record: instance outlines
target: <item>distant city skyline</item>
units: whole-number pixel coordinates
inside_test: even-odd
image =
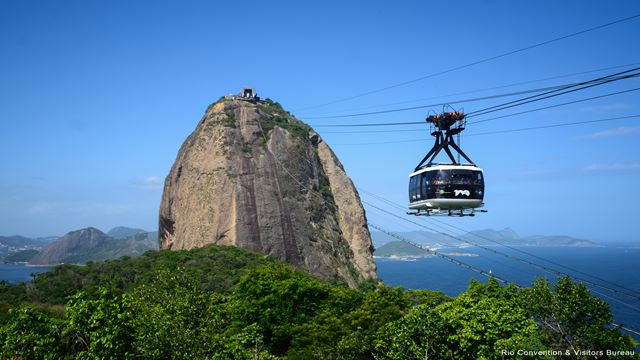
[[[515,2],[495,1],[445,3],[405,2],[245,2],[240,6],[229,3],[124,2],[40,1],[0,3],[0,120],[1,124],[0,235],[51,236],[90,226],[106,231],[118,225],[156,231],[163,182],[183,141],[193,131],[208,105],[224,95],[237,92],[244,86],[255,86],[259,96],[280,102],[284,108],[313,127],[336,153],[365,200],[375,202],[364,190],[406,206],[408,175],[434,142],[425,125],[366,128],[330,128],[321,125],[423,121],[429,110],[441,111],[443,106],[346,118],[319,118],[324,116],[407,107],[479,97],[581,81],[640,66],[640,50],[634,42],[640,32],[640,17],[631,20],[468,67],[361,96],[355,96],[472,63],[640,13],[638,1],[600,2],[564,1]],[[640,90],[467,126],[462,138],[462,148],[485,171],[487,213],[472,218],[438,219],[468,230],[513,228],[520,235],[566,235],[600,243],[639,241],[634,224],[640,200],[636,187],[640,182],[640,118],[621,118],[640,114]],[[636,77],[477,118],[483,119],[640,87]],[[395,231],[417,230],[365,206],[369,220]],[[456,103],[451,106],[469,112],[526,96],[520,96]],[[505,133],[497,132],[574,122],[585,124]]]

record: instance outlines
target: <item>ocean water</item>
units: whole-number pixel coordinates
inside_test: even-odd
[[[0,280],[5,281],[11,283],[16,283],[23,282],[31,280],[31,274],[46,272],[53,267],[47,266],[41,266],[35,267],[27,266],[24,264],[0,264]]]
[[[603,284],[601,280],[589,277],[584,274],[592,275],[640,293],[640,270],[638,266],[640,258],[640,248],[613,247],[519,247],[515,249],[535,255],[531,256],[503,247],[492,247],[496,250],[596,283]],[[427,289],[441,291],[451,296],[455,296],[464,291],[472,278],[485,283],[488,278],[438,257],[411,260],[392,260],[377,258],[378,275],[387,285],[400,286],[409,289]],[[470,253],[478,256],[453,256],[458,260],[490,272],[496,276],[523,286],[530,286],[537,276],[554,282],[557,277],[543,270],[476,248],[440,249],[440,253]],[[608,302],[612,311],[614,321],[635,329],[640,329],[640,300],[612,293],[596,286],[587,284],[593,294]],[[540,258],[553,261],[555,265],[541,260]],[[567,269],[568,268],[583,272],[583,274]],[[638,335],[628,334],[639,340]]]

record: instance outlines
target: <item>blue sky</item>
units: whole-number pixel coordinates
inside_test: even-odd
[[[6,1],[0,3],[0,153],[0,235],[57,236],[70,230],[93,225],[104,230],[119,225],[156,229],[162,183],[181,145],[211,102],[246,85],[255,86],[261,96],[272,98],[313,126],[336,123],[422,121],[428,109],[347,119],[316,119],[317,116],[426,104],[585,80],[626,68],[621,68],[460,95],[452,94],[640,62],[640,18],[384,92],[325,106],[318,105],[462,65],[639,13],[638,1],[599,2],[569,1],[516,2],[512,1],[404,2],[370,1],[276,2],[70,1]],[[477,164],[485,168],[487,214],[473,218],[444,220],[467,229],[511,227],[521,234],[564,234],[601,242],[638,240],[634,225],[640,197],[635,189],[640,182],[640,117],[623,120],[509,134],[463,137],[462,146]],[[413,126],[414,131],[379,133],[336,133],[355,129],[316,128],[332,147],[358,187],[406,204],[407,175],[431,146],[432,140],[423,126]],[[469,126],[465,133],[473,133],[640,114],[639,91]],[[640,79],[630,79],[496,114],[501,114],[639,87]],[[369,220],[396,230],[408,230],[370,210]],[[511,99],[455,104],[468,112]]]

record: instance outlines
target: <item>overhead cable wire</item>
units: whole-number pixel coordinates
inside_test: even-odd
[[[460,231],[471,234],[479,238],[508,248],[512,250],[537,259],[585,276],[587,276],[602,282],[636,294],[640,295],[640,292],[601,278],[551,260],[538,256],[534,254],[508,245],[475,233],[471,233],[464,229],[433,218],[430,219],[430,220]],[[359,187],[360,191],[381,201],[397,209],[404,211],[405,209],[402,205],[380,196]],[[428,219],[424,219],[426,223]]]
[[[492,131],[479,133],[466,134],[465,137],[470,136],[478,136],[495,134],[508,133],[519,132],[551,128],[570,126],[586,124],[612,121],[640,117],[640,113],[635,115],[624,116],[611,118],[592,120],[576,122],[565,123],[546,125],[533,127],[514,129]]]
[[[545,129],[580,125],[614,121],[640,117],[640,114],[633,115],[593,120],[554,124],[531,127],[483,132],[462,135],[463,137],[482,136],[497,134],[521,132]],[[428,138],[422,138],[418,139],[411,139],[390,141],[374,142],[350,143],[332,143],[331,146],[348,146],[371,145],[381,145],[386,144],[407,143],[428,141]],[[413,129],[411,130],[400,130],[378,131],[362,131],[362,133],[375,132],[383,132],[387,133],[405,131],[417,132]],[[356,131],[351,132],[327,132],[330,133],[361,133]]]
[[[631,92],[640,90],[640,87],[615,92],[567,102],[543,107],[528,110],[496,117],[487,119],[472,121],[468,122],[467,125],[491,121],[508,117],[554,108],[573,104],[593,100]],[[387,126],[415,125],[427,123],[425,121],[408,121],[404,122],[385,122],[375,123],[353,124],[324,124],[312,125],[314,128],[329,127],[333,128],[338,127],[364,127]]]
[[[430,254],[441,258],[454,264],[489,278],[493,278],[497,281],[507,285],[512,285],[519,289],[524,288],[515,282],[507,280],[496,275],[491,272],[487,272],[479,268],[449,256],[407,239],[370,222],[366,222],[368,226],[377,230],[395,239],[409,244],[417,248],[425,250]],[[615,298],[590,289],[593,292],[614,301],[619,303],[624,306],[640,312],[640,309],[627,304]],[[611,322],[609,323],[615,327],[636,335],[640,335],[640,331],[636,330],[615,322]]]
[[[418,226],[462,242],[466,243],[492,253],[509,259],[515,261],[520,262],[539,269],[545,272],[552,273],[558,276],[568,276],[581,282],[618,294],[626,296],[635,300],[640,300],[640,296],[636,294],[599,284],[589,280],[570,275],[543,265],[537,264],[527,260],[502,252],[495,250],[474,242],[440,231],[397,215],[368,202],[364,200],[362,202],[370,207],[394,217],[408,222]],[[507,245],[495,242],[510,249],[516,249]],[[636,310],[640,313],[640,308]]]
[[[520,106],[528,103],[535,102],[554,97],[574,92],[620,80],[634,78],[640,76],[640,73],[636,73],[623,76],[621,75],[609,76],[567,86],[563,88],[552,90],[545,93],[535,95],[493,106],[483,109],[474,111],[466,114],[466,117],[473,117],[482,115],[493,112],[498,111],[517,106]],[[640,67],[632,70],[634,71],[640,69]]]
[[[628,292],[627,294],[635,298],[640,299],[640,292],[601,278],[570,267],[534,254],[503,243],[478,234],[472,234],[479,238],[507,248],[514,251],[551,264],[565,269],[597,280],[609,285],[617,287]],[[404,211],[405,209],[402,205],[366,190],[359,187],[360,191],[389,205],[397,209]],[[468,232],[464,229],[438,220],[434,218],[431,220],[463,232]],[[404,219],[403,220],[416,224],[412,221],[393,214],[394,217]],[[558,272],[562,275],[570,275],[560,272]],[[428,219],[422,219],[426,222]],[[576,278],[582,280],[584,279]]]
[[[611,121],[631,118],[640,117],[640,113],[636,115],[624,116],[611,118],[592,120],[575,122],[554,124],[532,127],[514,129],[500,130],[487,132],[466,134],[462,135],[463,137],[495,134],[502,133],[518,132],[550,128],[585,124]],[[393,130],[373,130],[351,131],[323,131],[322,134],[349,134],[372,133],[385,133],[408,132],[412,132],[425,131],[422,129],[397,129]],[[414,141],[425,140],[423,139],[407,140],[407,141]]]
[[[302,118],[311,120],[326,119],[347,118],[381,114],[407,111],[451,104],[472,102],[492,99],[526,94],[564,88],[569,85],[580,84],[578,83],[572,83],[527,90],[486,96],[466,99],[454,100],[446,101],[438,103],[421,105],[409,107],[389,109],[377,111],[356,113],[327,116],[307,116]]]
[[[625,325],[613,322],[610,324],[617,328],[621,329],[633,334],[640,336],[640,330],[636,330],[625,326]]]
[[[637,88],[629,89],[592,97],[576,100],[558,104],[528,110],[519,112],[496,117],[487,119],[473,121],[467,122],[468,125],[486,122],[513,116],[515,116],[538,111],[559,107],[573,104],[593,100],[608,97],[621,94],[626,93],[632,92],[640,90],[640,87]]]
[[[381,126],[385,126],[408,125],[415,125],[419,124],[423,125],[427,123],[424,121],[415,121],[413,122],[404,122],[382,123],[375,123],[353,124],[329,124],[313,125],[312,127],[316,128],[321,127],[360,127]]]
[[[370,222],[367,222],[367,225],[392,237],[398,240],[409,244],[417,248],[425,250],[431,255],[436,256],[472,271],[487,277],[496,279],[496,280],[505,284],[512,284],[518,288],[522,288],[520,286],[513,282],[507,280],[469,264],[466,263],[427,247],[407,239],[396,234],[386,230]]]
[[[621,23],[639,18],[640,14],[636,14],[627,17],[589,28],[566,35],[541,42],[520,48],[500,54],[455,67],[416,78],[365,92],[313,106],[300,109],[301,110],[316,108],[322,107],[351,100],[365,96],[408,85],[414,83],[427,79],[453,72],[480,64],[498,59],[539,47],[566,39]]]
[[[480,97],[465,99],[444,101],[444,102],[414,106],[410,107],[398,108],[367,112],[354,113],[328,116],[307,116],[302,118],[310,120],[346,118],[374,115],[414,110],[460,103],[464,103],[494,99],[503,97],[507,97],[532,93],[543,92],[543,94],[535,95],[521,99],[515,100],[504,104],[493,106],[489,108],[475,111],[471,113],[482,112],[494,108],[534,98],[579,86],[590,84],[595,84],[591,86],[585,86],[584,88],[595,86],[610,82],[638,76],[640,73],[633,76],[620,76],[623,74],[633,71],[640,70],[640,66],[626,71],[587,81],[576,82],[520,91],[491,95]],[[577,90],[564,92],[567,93],[572,92]]]
[[[304,113],[299,117],[310,119],[318,116],[336,114],[370,109],[375,108],[382,108],[397,105],[411,103],[428,100],[468,94],[511,87],[539,82],[559,79],[579,75],[587,74],[609,70],[638,65],[640,64],[640,62],[635,62],[622,65],[618,65],[567,74],[544,78],[513,83],[472,90],[446,94],[444,95],[433,96],[410,100],[401,101],[390,103],[382,104],[346,109],[338,111],[334,111],[305,115]]]
[[[508,245],[503,245],[513,250],[536,259],[546,262],[553,265],[578,274],[592,278],[603,283],[611,285],[629,292],[640,295],[640,292],[616,283],[571,267],[565,265],[561,263],[548,259],[542,257],[529,252],[512,247]],[[438,222],[451,228],[457,229],[457,230],[469,233],[465,230],[459,227],[434,219],[431,220]],[[474,233],[470,233],[477,237],[487,241],[491,241],[495,243],[502,244],[500,243],[481,235]]]
[[[379,133],[400,132],[409,132],[424,131],[424,129],[398,129],[394,130],[371,130],[349,131],[323,131],[322,134],[348,134],[359,133],[357,134],[364,133]],[[421,125],[426,125],[426,122],[422,122]]]

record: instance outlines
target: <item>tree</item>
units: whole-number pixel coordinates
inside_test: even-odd
[[[67,304],[67,326],[64,334],[72,353],[75,353],[82,358],[121,359],[128,356],[131,352],[132,344],[134,340],[131,323],[132,315],[127,307],[124,295],[114,290],[100,287],[97,292],[97,299],[90,299],[85,292],[78,292]]]
[[[622,334],[616,329],[611,328],[612,315],[606,302],[590,294],[589,289],[583,284],[575,283],[568,277],[563,277],[558,280],[553,288],[547,280],[537,279],[534,283],[532,288],[523,290],[523,296],[529,315],[540,324],[544,330],[546,343],[555,350],[570,350],[572,358],[588,358],[573,352],[584,350],[600,351],[611,350],[633,350],[636,344],[631,337]]]
[[[278,355],[285,354],[290,347],[294,328],[299,325],[304,323],[315,315],[329,296],[331,286],[305,273],[298,271],[287,265],[281,264],[272,264],[258,267],[249,271],[241,279],[234,289],[232,296],[231,310],[235,329],[239,329],[255,324],[261,331],[265,344],[271,353]]]
[[[60,340],[60,334],[62,326],[60,321],[51,317],[46,313],[31,306],[10,309],[7,321],[0,329],[0,358],[49,359],[55,359],[62,358],[63,353]]]
[[[454,299],[436,306],[428,303],[414,307],[408,314],[398,321],[389,324],[381,331],[374,344],[375,358],[386,359],[424,359],[428,353],[430,359],[502,359],[503,351],[532,350],[542,350],[546,348],[540,340],[537,324],[528,318],[526,312],[522,306],[518,291],[514,286],[501,287],[493,278],[488,283],[482,284],[472,280],[467,290]],[[518,358],[517,354],[507,356],[511,358]]]

